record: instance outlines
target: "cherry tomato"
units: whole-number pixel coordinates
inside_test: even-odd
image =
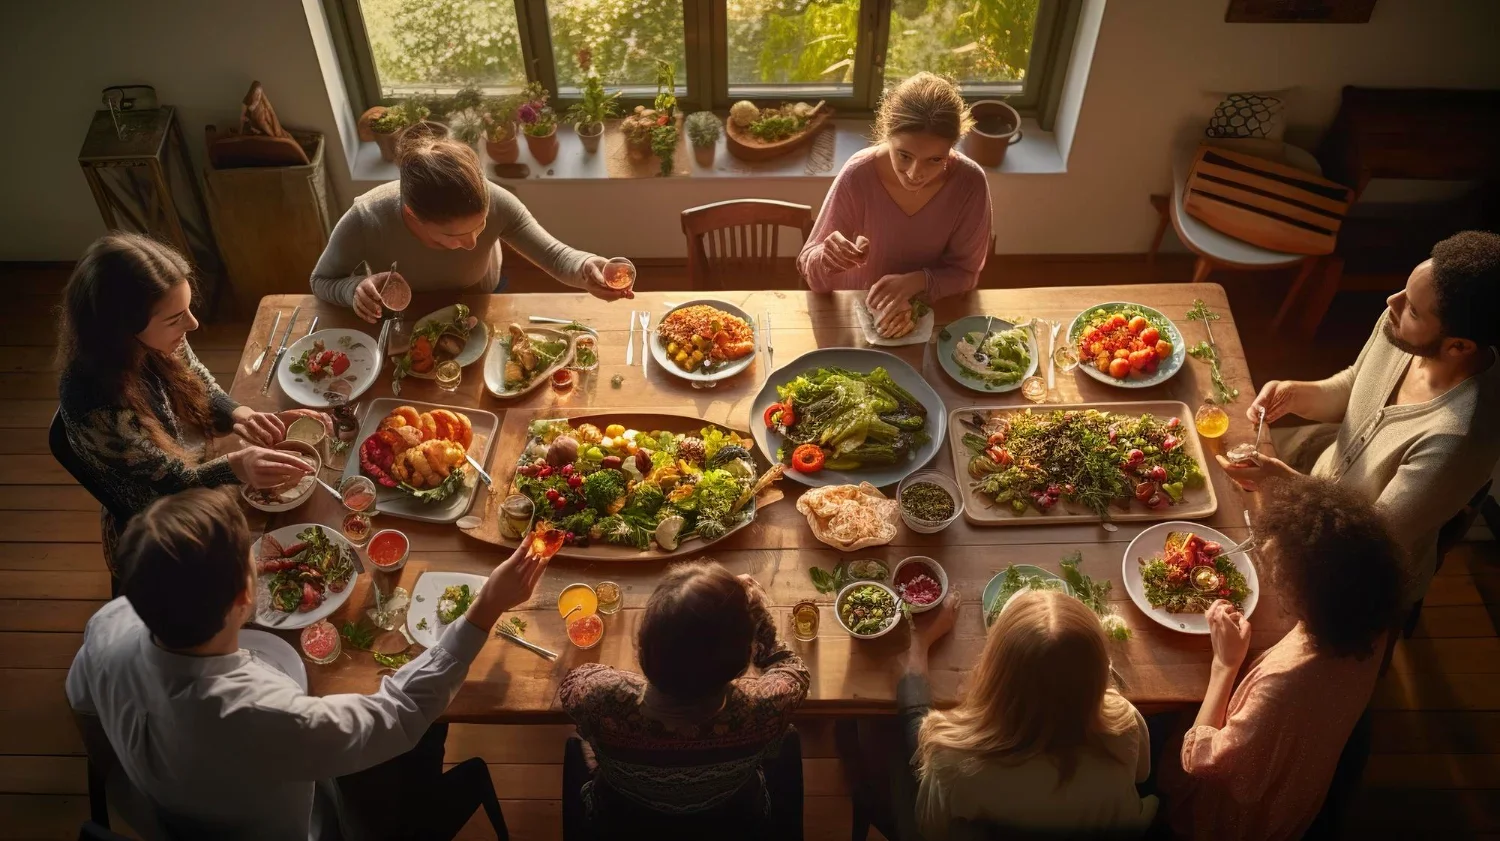
[[[1130,353],[1129,349],[1122,348],[1114,351],[1114,359],[1124,359],[1128,360]]]
[[[1173,352],[1173,347],[1170,342],[1164,340],[1160,340],[1155,343],[1154,350],[1157,356],[1164,361],[1170,358]]]
[[[1139,332],[1139,339],[1145,346],[1150,347],[1154,346],[1160,338],[1160,333],[1158,329],[1152,326],[1148,326]]]
[[[1149,322],[1142,316],[1135,316],[1128,321],[1127,326],[1129,330],[1132,334],[1140,334],[1149,326]]]
[[[1115,314],[1103,325],[1105,329],[1116,329],[1128,326],[1128,320],[1121,314]]]
[[[1142,350],[1132,351],[1128,356],[1128,361],[1132,370],[1141,371],[1152,358],[1150,351]]]
[[[1126,359],[1122,358],[1116,358],[1110,362],[1108,373],[1112,376],[1119,379],[1125,379],[1129,375],[1131,368],[1130,362]]]
[[[1155,484],[1149,481],[1144,481],[1137,484],[1134,489],[1134,495],[1137,500],[1141,502],[1146,502],[1152,495],[1157,493],[1157,488]]]

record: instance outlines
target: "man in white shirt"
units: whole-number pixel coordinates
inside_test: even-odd
[[[155,819],[175,836],[226,839],[318,839],[328,822],[328,804],[314,796],[315,782],[363,770],[409,750],[451,701],[500,614],[528,599],[546,565],[522,548],[494,569],[462,621],[453,622],[437,644],[388,677],[374,695],[309,696],[290,678],[238,647],[238,632],[257,607],[250,533],[236,502],[223,492],[197,489],[161,499],[133,519],[117,547],[124,593],[92,616],[65,685],[74,712],[96,718],[134,788],[147,798]]]

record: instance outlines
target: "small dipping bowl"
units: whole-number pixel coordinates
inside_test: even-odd
[[[947,528],[962,515],[964,508],[963,498],[958,485],[952,478],[937,470],[922,470],[910,475],[898,485],[897,498],[902,519],[908,528],[917,533],[928,534],[939,532]],[[900,506],[902,496],[910,486],[924,482],[933,484],[945,490],[953,500],[954,508],[952,515],[945,520],[931,521],[916,517],[908,513],[904,506]]]
[[[892,588],[896,591],[899,601],[907,605],[913,614],[925,612],[939,605],[949,593],[949,580],[943,567],[933,558],[926,556],[913,556],[904,559],[897,564],[892,574]],[[900,598],[903,570],[908,570],[907,575],[916,575],[910,570],[919,568],[924,569],[929,576],[938,583],[940,590],[939,596],[928,604],[917,604]]]
[[[366,554],[372,566],[383,571],[396,571],[402,569],[408,560],[410,549],[409,539],[403,532],[393,529],[384,529],[374,534],[370,539],[366,548]]]

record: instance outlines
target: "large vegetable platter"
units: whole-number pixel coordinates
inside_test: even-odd
[[[943,402],[921,374],[902,359],[881,350],[832,348],[808,352],[771,374],[753,402],[749,423],[758,446],[775,462],[788,465],[787,476],[810,487],[867,482],[878,487],[892,486],[922,467],[941,449],[947,431]],[[799,446],[814,445],[823,452],[822,468],[815,471],[792,469]],[[790,425],[772,407],[792,401],[794,418]]]
[[[753,456],[754,442],[746,432],[678,415],[611,412],[560,419],[537,419],[530,424],[506,493],[526,496],[532,503],[531,529],[545,523],[573,535],[559,552],[559,556],[604,561],[665,559],[699,550],[749,525],[756,516],[758,493],[781,476],[781,467],[764,468]],[[503,537],[497,542],[514,546],[517,540]]]
[[[1100,382],[1121,388],[1148,388],[1165,382],[1179,371],[1186,359],[1186,348],[1182,335],[1174,323],[1158,310],[1144,305],[1127,302],[1107,302],[1092,306],[1077,315],[1068,327],[1066,338],[1077,354],[1081,371]],[[1101,369],[1101,364],[1107,369],[1112,362],[1119,367],[1115,371]],[[1093,339],[1097,339],[1100,352],[1096,353]],[[1119,361],[1112,358],[1118,353],[1125,353]]]
[[[955,408],[947,417],[954,468],[965,496],[964,517],[975,525],[994,526],[1203,519],[1217,512],[1217,496],[1207,476],[1205,454],[1192,426],[1191,410],[1177,401],[1057,405],[1043,409],[1013,406]]]
[[[377,483],[376,512],[425,522],[450,523],[464,515],[473,500],[477,478],[464,456],[472,457],[478,464],[485,464],[499,426],[499,418],[489,411],[379,397],[369,403],[356,440],[356,449],[348,460],[343,475],[344,479],[363,473]],[[446,478],[434,487],[416,487],[407,482],[389,480],[400,479],[378,463],[370,468],[365,450],[368,441],[392,425],[407,426],[406,435],[417,432],[412,441],[403,443],[444,449]],[[469,422],[463,431],[436,428],[426,428],[426,419],[433,416],[441,418],[460,417]],[[400,423],[401,416],[415,416],[417,423]]]

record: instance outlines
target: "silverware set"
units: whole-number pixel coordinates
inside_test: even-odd
[[[255,359],[251,367],[251,373],[258,373],[262,367],[270,350],[270,345],[273,340],[280,323],[283,314],[278,310],[276,314],[268,334],[267,342]]]
[[[275,353],[261,389],[261,395],[268,395],[271,383],[275,379],[278,367],[285,355],[290,337],[294,329],[302,307],[298,306],[293,309],[290,321]]]

